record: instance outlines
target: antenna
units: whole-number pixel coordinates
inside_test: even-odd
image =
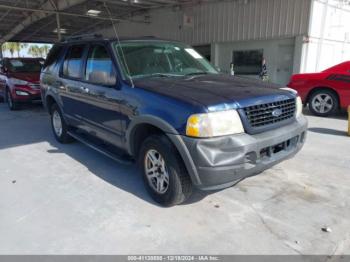
[[[120,39],[118,35],[116,27],[112,18],[111,12],[110,11],[106,3],[107,2],[104,2],[104,6],[106,10],[112,25],[112,27],[116,37],[118,45],[119,46],[121,51],[121,56],[119,53],[118,48],[116,48],[116,51],[118,55],[123,61],[126,68],[126,69],[132,88],[134,88],[134,83],[131,77],[131,76],[128,64],[127,63],[123,49],[121,44]]]

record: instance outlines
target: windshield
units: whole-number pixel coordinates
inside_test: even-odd
[[[129,77],[133,78],[137,78],[153,76],[182,76],[200,74],[218,74],[218,73],[211,64],[192,48],[183,44],[167,42],[155,42],[149,41],[141,42],[140,41],[122,42],[120,46],[116,42],[114,46],[119,57],[124,74]],[[121,47],[124,53],[125,61],[122,56]],[[125,62],[128,64],[126,68]]]
[[[18,73],[35,72],[40,72],[41,70],[41,60],[37,60],[21,59],[10,59],[8,62],[8,63],[7,67],[9,71],[15,73],[20,72]]]

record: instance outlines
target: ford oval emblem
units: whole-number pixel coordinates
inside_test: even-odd
[[[275,117],[278,117],[282,115],[283,111],[280,109],[276,109],[272,111],[272,115]]]

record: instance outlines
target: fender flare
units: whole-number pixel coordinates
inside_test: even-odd
[[[66,123],[69,123],[69,120],[65,114],[60,97],[54,94],[56,93],[52,92],[49,92],[49,91],[45,93],[44,100],[42,102],[44,107],[49,114],[50,114],[50,108],[48,108],[47,103],[48,96],[49,97],[51,97],[58,106],[61,111],[62,112],[64,121],[66,121]]]
[[[130,123],[125,135],[126,137],[126,145],[128,154],[133,155],[132,149],[133,141],[133,133],[136,129],[137,125],[144,124],[148,124],[158,128],[163,131],[174,145],[179,153],[181,158],[184,162],[186,168],[194,185],[199,185],[201,182],[198,174],[197,169],[193,161],[192,157],[183,140],[177,130],[173,128],[170,124],[161,118],[150,115],[139,116],[134,118],[131,123]]]
[[[126,137],[126,142],[127,152],[131,155],[133,155],[132,144],[133,146],[133,134],[136,129],[137,126],[141,124],[148,124],[156,127],[163,131],[164,133],[169,134],[173,134],[177,135],[179,134],[169,123],[162,119],[161,118],[150,115],[141,115],[143,116],[138,116],[132,119],[132,120],[129,125],[125,135]]]
[[[43,100],[43,104],[44,106],[47,110],[49,113],[50,108],[47,108],[47,103],[48,97],[51,97],[56,103],[62,111],[63,113],[63,104],[60,96],[58,95],[57,90],[50,88],[51,89],[47,89],[47,90],[44,94]]]

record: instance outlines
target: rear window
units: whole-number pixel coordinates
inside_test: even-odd
[[[55,45],[50,51],[45,61],[43,69],[45,72],[49,71],[49,72],[53,71],[58,62],[59,56],[63,48],[62,46]]]
[[[83,57],[85,46],[86,45],[75,45],[70,47],[65,58],[63,66],[63,74],[68,77],[76,78],[80,78],[81,76],[81,72]]]

